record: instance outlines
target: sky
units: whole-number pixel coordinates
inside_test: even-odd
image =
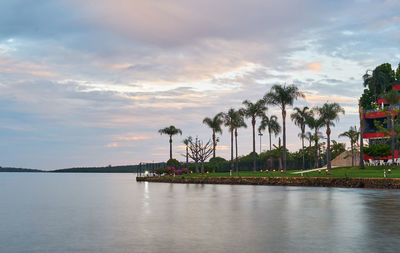
[[[338,102],[346,111],[332,131],[332,138],[341,142],[349,142],[337,136],[359,122],[357,102],[363,90],[362,74],[387,61],[396,67],[400,60],[400,0],[339,0],[335,1],[305,0],[201,0],[148,0],[144,1],[128,0],[2,0],[0,7],[0,166],[22,167],[48,170],[69,167],[119,165],[165,161],[169,158],[168,136],[159,135],[158,130],[172,124],[183,130],[183,136],[174,136],[173,157],[184,161],[182,140],[188,136],[196,136],[205,141],[211,138],[211,130],[201,123],[204,117],[211,117],[230,108],[240,108],[244,100],[248,99],[254,102],[264,96],[274,84],[296,84],[307,97],[295,102],[294,106],[317,106],[327,102]],[[252,148],[251,127],[239,130],[239,155],[248,154]],[[295,151],[300,147],[299,128],[289,121],[287,125],[288,150]],[[217,151],[218,156],[229,158],[230,135],[225,127]],[[281,121],[279,108],[269,106],[268,115],[277,115]],[[262,138],[262,150],[267,149],[268,138],[265,134]],[[257,152],[260,140],[257,135]]]

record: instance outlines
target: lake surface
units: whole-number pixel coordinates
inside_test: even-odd
[[[355,189],[266,186],[220,185],[194,185],[136,182],[134,174],[61,174],[39,173],[0,173],[0,252],[151,252],[372,252],[400,252],[400,191]]]

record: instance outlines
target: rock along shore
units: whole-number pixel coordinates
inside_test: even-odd
[[[365,188],[388,189],[400,189],[400,178],[349,178],[319,177],[200,177],[186,178],[179,176],[174,177],[138,177],[135,179],[139,182],[150,182],[173,183],[196,184],[220,184],[243,185],[268,185],[291,186],[300,186],[323,187],[332,187],[355,188]]]

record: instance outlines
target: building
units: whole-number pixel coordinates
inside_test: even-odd
[[[378,131],[376,124],[380,125],[387,129],[391,129],[391,124],[389,116],[384,110],[389,110],[389,106],[383,98],[379,98],[377,102],[379,107],[378,109],[370,110],[366,110],[363,114],[364,127],[363,136],[363,140],[367,138],[367,143],[370,145],[381,143],[385,143],[391,146],[390,130],[388,135]],[[400,97],[400,82],[394,82],[392,85],[392,90],[397,90]],[[396,158],[400,157],[399,156],[397,141],[396,140],[395,157]],[[372,157],[368,157],[365,153],[364,155],[364,159],[373,159]],[[380,159],[391,159],[392,157],[391,155],[387,157],[383,157]],[[394,107],[399,110],[400,108],[398,105]]]

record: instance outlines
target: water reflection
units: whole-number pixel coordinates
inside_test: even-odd
[[[399,211],[400,205],[400,192],[385,190],[314,188],[267,186],[247,186],[146,183],[136,183],[133,175],[122,174],[14,174],[2,173],[0,177],[0,216],[2,222],[0,226],[0,252],[203,252],[398,252],[400,233]]]

